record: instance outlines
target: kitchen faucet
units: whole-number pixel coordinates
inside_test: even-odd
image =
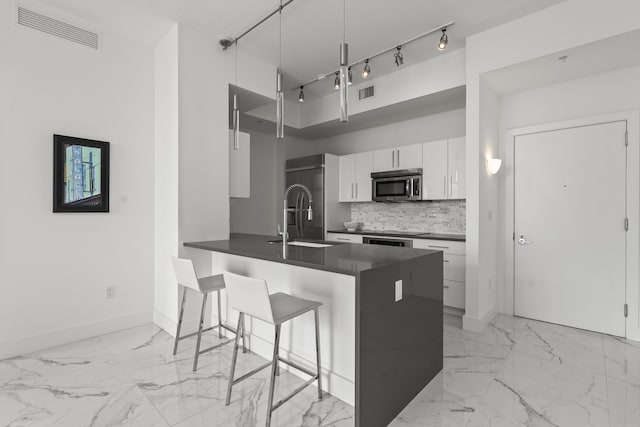
[[[297,183],[290,186],[286,189],[284,193],[283,210],[283,230],[277,234],[282,236],[283,250],[283,258],[287,258],[287,243],[288,237],[287,226],[288,222],[287,213],[290,211],[296,211],[296,208],[288,208],[288,196],[290,191],[295,188],[300,188],[306,192],[309,198],[309,206],[307,210],[307,220],[310,221],[313,219],[312,205],[313,199],[310,190],[306,186]]]

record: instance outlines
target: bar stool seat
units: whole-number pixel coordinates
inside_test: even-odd
[[[183,259],[172,256],[171,258],[174,271],[178,285],[184,287],[182,298],[173,350],[173,356],[177,353],[178,345],[179,341],[193,336],[197,335],[196,345],[193,368],[194,373],[197,369],[199,355],[213,350],[232,341],[230,340],[210,347],[200,351],[202,333],[213,329],[218,328],[218,336],[222,339],[222,328],[239,335],[238,331],[242,331],[243,352],[246,352],[244,332],[244,323],[240,328],[235,329],[223,323],[221,317],[221,306],[220,291],[226,288],[223,275],[221,274],[197,278],[192,260]],[[198,331],[187,335],[180,336],[187,293],[187,288],[199,293],[203,296],[199,326]],[[217,310],[218,324],[205,329],[203,329],[208,294],[212,292],[217,292]]]
[[[319,308],[322,304],[318,302],[295,297],[284,293],[277,293],[269,295],[266,281],[230,273],[223,272],[230,307],[239,312],[238,321],[238,329],[244,324],[244,318],[245,314],[264,321],[275,326],[275,336],[272,360],[238,378],[234,378],[240,336],[236,335],[225,404],[230,405],[232,386],[268,367],[271,367],[266,426],[270,427],[272,412],[278,408],[313,382],[318,381],[318,398],[322,400],[322,389],[319,326]],[[316,368],[315,372],[279,356],[279,348],[281,325],[285,322],[310,311],[314,311],[316,347]],[[279,362],[282,362],[312,377],[276,403],[273,402],[275,383]]]
[[[296,297],[283,293],[276,293],[269,296],[273,313],[274,325],[280,325],[285,322],[309,311],[313,310],[322,305],[321,303]]]

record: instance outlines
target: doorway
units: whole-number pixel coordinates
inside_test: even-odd
[[[621,120],[514,135],[514,174],[513,178],[514,210],[513,238],[514,288],[514,313],[520,316],[618,336],[625,336],[626,279],[627,235],[625,225],[627,214],[627,120]]]

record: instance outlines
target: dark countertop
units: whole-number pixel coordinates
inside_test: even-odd
[[[230,240],[205,241],[197,242],[185,242],[184,246],[212,251],[225,253],[309,268],[356,276],[362,272],[387,266],[432,254],[441,254],[437,251],[377,245],[369,245],[329,242],[332,246],[324,248],[313,248],[297,246],[288,246],[288,259],[282,259],[282,243],[269,243],[268,241],[278,237],[246,234],[233,234]]]
[[[434,233],[427,233],[403,231],[388,231],[364,230],[348,231],[345,229],[340,230],[328,230],[328,232],[333,233],[379,236],[392,237],[426,239],[440,240],[457,241],[466,242],[466,236],[462,234]]]

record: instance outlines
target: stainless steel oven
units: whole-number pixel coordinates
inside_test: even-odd
[[[391,246],[402,247],[413,247],[413,241],[410,239],[403,239],[383,237],[371,236],[373,237],[363,237],[363,244],[371,244]]]
[[[422,168],[410,169],[371,173],[372,181],[372,199],[377,202],[400,201],[413,201],[422,200],[422,194],[421,190],[422,184]]]

